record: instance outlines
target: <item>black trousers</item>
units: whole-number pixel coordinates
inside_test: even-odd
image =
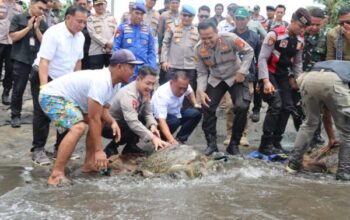
[[[121,138],[119,142],[114,144],[113,145],[113,146],[118,147],[119,145],[123,145],[125,144],[130,146],[134,146],[139,142],[139,138],[129,127],[126,123],[123,123],[119,121],[117,121],[119,127],[121,131]],[[110,139],[114,139],[113,132],[110,126],[110,125],[105,124],[102,130],[102,136],[105,138]],[[113,140],[112,140],[113,142],[115,141]]]
[[[216,136],[217,131],[216,130],[217,117],[216,116],[216,110],[222,98],[227,91],[229,92],[233,103],[235,107],[234,109],[235,117],[233,122],[232,133],[233,135],[231,140],[233,140],[237,143],[239,143],[244,129],[245,127],[247,115],[249,108],[251,97],[249,90],[248,82],[241,83],[237,83],[230,87],[222,80],[216,87],[212,87],[209,83],[206,90],[207,94],[211,100],[209,103],[209,108],[203,107],[203,121],[202,128],[206,136],[208,135],[212,135]]]
[[[102,55],[97,55],[89,56],[89,65],[90,69],[101,69],[105,67],[109,66],[109,62],[111,55],[109,54],[100,54]]]
[[[11,90],[12,86],[12,78],[13,66],[11,58],[11,53],[12,45],[0,44],[0,57],[1,65],[4,63],[2,63],[4,60],[5,64],[5,75],[3,79],[3,88],[8,91]]]
[[[20,117],[21,117],[21,113],[23,101],[23,96],[28,80],[32,67],[31,65],[27,64],[14,60],[13,63],[13,89],[11,99],[11,118]]]
[[[267,95],[263,94],[263,100],[268,103],[269,106],[266,114],[263,126],[263,135],[267,136],[271,136],[273,135],[278,138],[281,138],[282,134],[284,133],[290,114],[297,114],[292,97],[292,91],[289,84],[289,79],[287,75],[277,76],[270,74],[269,77],[270,81],[276,89],[275,93],[271,95]]]
[[[50,122],[51,122],[47,115],[44,113],[39,103],[40,82],[39,78],[38,71],[37,69],[33,68],[30,75],[31,89],[33,104],[33,138],[31,151],[42,149],[44,149],[49,134]],[[57,151],[59,145],[67,133],[68,131],[61,134],[57,132],[56,136],[56,140],[55,147]],[[52,80],[49,76],[48,81]]]
[[[84,56],[82,60],[82,70],[85,70],[90,69],[89,60],[89,58],[88,53],[84,53]]]
[[[260,112],[260,110],[262,106],[262,99],[261,94],[257,92],[256,87],[258,83],[259,82],[254,82],[253,85],[254,87],[253,102],[254,105],[252,109],[253,112]]]

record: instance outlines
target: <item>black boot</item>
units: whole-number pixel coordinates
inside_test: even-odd
[[[131,154],[146,155],[148,154],[148,152],[140,148],[135,144],[126,144],[122,152],[123,155],[127,154]]]
[[[232,137],[231,140],[226,150],[228,154],[229,153],[231,155],[238,155],[240,154],[239,145],[240,144],[236,144],[240,142],[238,141],[232,140]]]
[[[273,144],[273,136],[271,135],[262,135],[261,142],[258,151],[263,154],[268,155],[279,154],[281,153],[280,150],[276,149]]]
[[[218,151],[216,140],[216,136],[214,135],[208,134],[210,135],[206,135],[207,145],[208,145],[205,151],[204,152],[205,155],[208,156],[215,152],[219,152]]]
[[[118,152],[118,147],[119,145],[113,140],[105,147],[104,151],[106,154],[107,158],[112,157],[110,156],[116,155],[120,152]]]
[[[283,139],[282,135],[273,135],[273,145],[277,153],[278,150],[280,152],[277,154],[281,154],[286,152],[282,147],[281,143],[282,137]]]
[[[9,105],[11,104],[9,94],[10,90],[8,89],[4,89],[2,95],[2,103],[5,105]]]
[[[350,181],[350,143],[348,143],[340,147],[339,154],[339,158],[338,169],[336,175],[336,180]]]

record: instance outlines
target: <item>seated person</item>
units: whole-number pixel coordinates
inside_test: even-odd
[[[110,109],[110,113],[117,122],[121,130],[122,134],[120,142],[115,143],[111,127],[106,125],[103,129],[102,136],[106,138],[113,139],[106,147],[104,150],[108,158],[113,155],[118,154],[118,146],[122,144],[126,144],[122,153],[122,154],[133,153],[145,153],[141,149],[136,146],[140,138],[147,142],[151,141],[155,148],[155,150],[165,147],[167,143],[161,140],[159,132],[157,128],[157,123],[151,111],[150,98],[152,90],[153,91],[156,80],[156,72],[151,67],[145,66],[140,69],[136,80],[122,88],[113,99]]]
[[[201,118],[201,112],[197,109],[202,106],[196,103],[195,94],[190,85],[190,78],[187,73],[181,70],[176,70],[169,81],[158,88],[153,95],[151,103],[153,113],[159,124],[162,137],[171,144],[185,143],[190,135],[196,127]],[[188,98],[193,107],[182,108],[184,97]],[[181,125],[181,129],[174,138],[173,134]]]

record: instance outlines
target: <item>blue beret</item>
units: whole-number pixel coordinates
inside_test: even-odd
[[[146,9],[144,3],[140,2],[136,2],[133,7],[134,10],[138,10],[144,13],[146,13]]]
[[[185,13],[189,14],[193,16],[197,13],[196,12],[194,8],[191,6],[186,4],[182,6],[182,12]]]

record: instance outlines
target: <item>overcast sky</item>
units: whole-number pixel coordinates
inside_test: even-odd
[[[226,6],[232,3],[236,3],[240,5],[248,7],[252,7],[257,4],[261,6],[261,14],[266,17],[266,5],[270,5],[275,6],[279,4],[284,4],[287,9],[286,13],[285,20],[289,21],[292,13],[299,7],[305,7],[314,5],[318,5],[312,0],[255,0],[242,0],[238,1],[230,0],[205,0],[207,1],[199,0],[181,0],[181,4],[189,4],[193,6],[196,10],[202,5],[207,4],[211,9],[211,15],[214,15],[214,6],[218,3],[222,3],[225,7],[224,15],[226,12]],[[119,23],[122,13],[128,11],[128,6],[129,0],[114,0],[115,2],[114,13],[115,11],[115,16]],[[156,6],[157,10],[163,8],[163,4],[164,0],[157,0]],[[111,0],[107,1],[111,3]]]

